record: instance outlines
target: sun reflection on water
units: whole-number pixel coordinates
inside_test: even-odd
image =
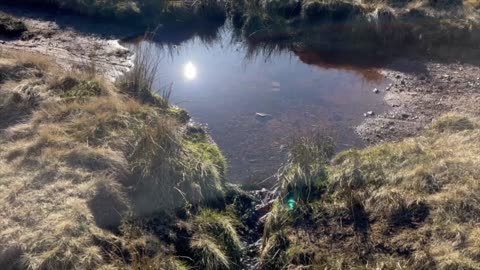
[[[183,73],[184,77],[188,80],[194,80],[197,76],[197,69],[195,65],[191,62],[188,62],[188,63],[184,65]]]

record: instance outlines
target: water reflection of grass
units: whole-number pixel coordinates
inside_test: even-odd
[[[415,53],[432,56],[445,60],[450,58],[468,61],[480,59],[478,54],[477,45],[480,39],[479,29],[479,13],[471,2],[451,1],[417,1],[415,5],[406,3],[406,1],[397,1],[390,6],[372,1],[367,2],[331,1],[305,1],[301,2],[291,1],[258,1],[243,0],[232,4],[230,13],[237,33],[253,43],[262,43],[283,41],[287,40],[292,44],[320,51],[346,54],[350,57],[358,58],[355,54],[371,57],[375,56],[379,57]],[[444,16],[445,9],[449,12],[450,16]]]

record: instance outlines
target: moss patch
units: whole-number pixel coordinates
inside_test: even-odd
[[[104,92],[101,87],[99,83],[95,81],[82,81],[78,82],[75,82],[72,86],[72,87],[67,90],[66,90],[62,96],[65,97],[69,98],[78,97],[86,97],[99,96]]]

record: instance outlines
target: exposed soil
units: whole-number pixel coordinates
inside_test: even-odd
[[[94,68],[96,72],[105,75],[107,78],[112,79],[129,69],[132,65],[133,54],[127,49],[121,46],[117,40],[110,40],[99,36],[93,35],[82,34],[68,28],[63,28],[53,21],[46,21],[29,18],[21,18],[28,27],[28,31],[23,33],[22,38],[14,39],[0,38],[0,49],[11,49],[39,53],[54,57],[59,64],[67,68],[71,67],[90,68]]]
[[[395,140],[414,135],[430,124],[432,120],[444,113],[454,111],[474,115],[480,115],[480,67],[466,64],[426,63],[420,61],[406,60],[400,60],[392,63],[390,70],[385,69],[385,76],[392,81],[390,90],[380,89],[385,94],[384,100],[392,108],[384,113],[368,118],[356,129],[360,136],[369,143],[376,143]],[[408,72],[401,72],[397,70],[408,70]]]

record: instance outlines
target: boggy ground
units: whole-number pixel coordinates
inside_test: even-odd
[[[110,39],[99,34],[80,33],[73,28],[66,25],[60,25],[52,20],[42,20],[33,16],[27,16],[23,16],[22,12],[17,9],[12,13],[16,16],[4,15],[9,17],[22,23],[23,27],[14,36],[4,37],[0,41],[0,48],[9,49],[13,49],[25,52],[35,52],[45,55],[52,56],[52,59],[65,68],[85,68],[96,69],[97,72],[112,80],[132,67],[133,61],[133,53],[120,45],[116,39]]]
[[[478,97],[478,84],[477,75],[480,58],[478,47],[479,36],[477,28],[468,30],[468,25],[478,24],[478,14],[472,11],[477,9],[479,4],[473,1],[463,1],[464,9],[459,8],[460,3],[442,6],[423,1],[407,4],[398,2],[381,5],[375,2],[357,3],[366,12],[370,12],[371,18],[366,21],[361,20],[360,26],[352,26],[351,20],[359,20],[354,17],[338,18],[333,22],[331,17],[320,21],[307,20],[302,24],[298,25],[292,22],[292,26],[297,32],[288,32],[287,39],[280,42],[294,51],[321,51],[325,56],[334,55],[338,58],[333,61],[361,62],[383,70],[386,76],[394,84],[389,91],[380,89],[385,95],[386,104],[393,107],[385,113],[381,113],[369,118],[357,128],[358,134],[368,142],[373,143],[401,138],[415,134],[439,113],[454,110],[475,112],[474,105]],[[110,40],[103,35],[93,35],[75,29],[75,22],[65,25],[39,19],[33,16],[22,17],[27,29],[16,38],[5,39],[1,42],[0,47],[39,52],[55,56],[57,62],[68,67],[72,62],[79,66],[94,68],[108,77],[113,78],[131,67],[133,55],[114,40]],[[292,21],[292,18],[276,13],[268,6],[275,5],[275,0],[255,4],[263,7],[255,12],[264,12],[265,17],[278,16]],[[262,31],[246,37],[247,41],[258,45],[258,35],[263,36]],[[282,30],[269,29],[266,37],[275,39]],[[110,32],[115,36],[126,37],[125,33],[119,34],[118,29]],[[336,6],[332,4],[322,3],[332,12]],[[243,17],[253,16],[247,9],[242,11]],[[302,3],[304,9],[313,4],[307,1]],[[22,16],[22,11],[13,9],[14,14]],[[196,35],[196,31],[189,31],[189,36]],[[380,64],[376,64],[377,59],[385,59]],[[254,4],[245,0],[245,4]],[[413,27],[418,22],[418,28]],[[337,30],[332,34],[332,28]]]
[[[332,158],[333,148],[326,137],[320,135],[300,138],[291,150],[290,159],[279,178],[281,182],[281,195],[267,217],[261,255],[261,269],[441,269],[480,269],[479,244],[479,195],[479,119],[451,113],[436,120],[418,136],[393,143],[383,143],[360,150],[351,150],[340,153]]]
[[[155,267],[163,269],[225,269],[242,267],[242,226],[250,218],[240,215],[255,204],[252,198],[238,190],[234,200],[224,180],[224,161],[217,149],[200,129],[186,125],[184,113],[149,95],[138,95],[84,72],[70,74],[43,57],[23,58],[9,52],[2,57],[0,112],[2,116],[1,128],[1,201],[0,266],[12,269],[40,269],[79,268],[112,269]],[[478,220],[478,174],[478,107],[478,65],[463,62],[395,60],[385,72],[394,85],[385,93],[387,102],[392,105],[392,112],[368,119],[359,132],[374,142],[418,134],[409,139],[341,153],[330,161],[333,151],[325,137],[299,139],[301,143],[291,148],[291,158],[279,178],[282,184],[281,195],[267,217],[260,261],[263,269],[352,269],[479,269]],[[175,209],[173,202],[183,202],[179,211],[158,215],[152,205]],[[424,131],[418,132],[441,112],[453,110],[471,115],[450,114],[436,121]],[[7,41],[2,45],[17,44],[24,49],[36,47],[26,34],[25,40]],[[74,55],[77,48],[67,49],[71,38],[56,52]],[[48,37],[40,27],[38,33],[47,42],[55,33]],[[263,213],[268,210],[269,201],[259,210]],[[66,31],[59,30],[58,43]],[[172,180],[165,187],[164,179]]]

